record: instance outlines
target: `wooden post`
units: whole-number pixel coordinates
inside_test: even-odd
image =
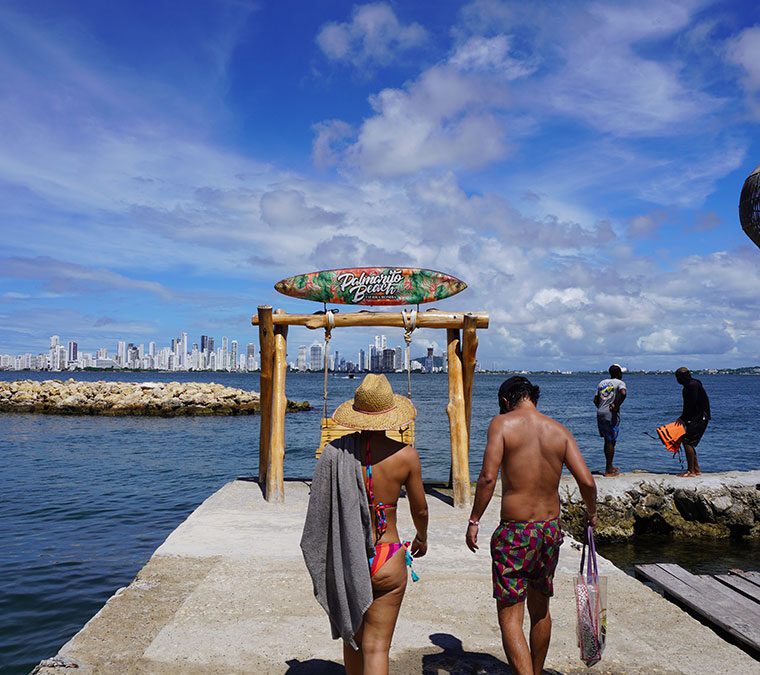
[[[284,502],[284,467],[285,445],[285,418],[287,402],[285,391],[285,382],[287,367],[287,326],[277,326],[274,331],[274,356],[273,363],[271,419],[268,464],[266,483],[266,501],[271,502]],[[283,310],[277,310],[277,314]]]
[[[269,452],[272,400],[272,381],[274,346],[274,339],[272,319],[272,307],[267,305],[258,306],[258,319],[261,363],[260,368],[260,428],[259,451],[259,484],[265,487],[269,462]]]
[[[471,504],[471,491],[469,475],[469,454],[467,425],[463,387],[463,375],[460,341],[460,333],[458,329],[447,329],[448,380],[449,390],[449,401],[447,407],[450,427],[452,460],[451,461],[454,498],[454,507],[465,508]]]
[[[463,394],[465,403],[466,421],[468,440],[468,448],[471,428],[472,405],[474,378],[476,363],[476,352],[478,344],[478,340],[476,332],[476,319],[471,313],[464,316],[464,325],[462,343],[463,381]]]

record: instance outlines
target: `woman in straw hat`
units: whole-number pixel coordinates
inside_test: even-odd
[[[344,483],[353,483],[360,495],[359,506],[367,516],[362,526],[367,539],[365,548],[358,547],[368,564],[351,567],[350,555],[345,549],[351,545],[351,532],[344,532],[328,546],[328,550],[312,557],[329,560],[327,575],[334,575],[337,566],[343,576],[336,585],[334,579],[328,586],[350,589],[344,601],[332,604],[349,605],[366,591],[367,597],[356,611],[351,611],[352,619],[346,629],[336,625],[344,617],[328,608],[330,598],[323,603],[316,588],[321,571],[310,568],[308,542],[302,544],[309,569],[315,581],[315,592],[330,616],[334,637],[341,636],[344,640],[344,662],[348,675],[387,674],[392,637],[407,584],[407,550],[415,557],[424,556],[427,550],[428,513],[419,458],[415,448],[387,437],[384,431],[403,427],[415,418],[416,410],[408,398],[394,393],[385,375],[368,374],[358,387],[353,398],[338,407],[332,416],[337,423],[357,431],[326,446],[323,458],[340,453],[355,460],[355,476],[348,472]],[[340,474],[334,462],[330,470],[317,466],[304,533],[324,526],[317,515],[310,521],[312,511],[339,510],[340,506],[331,505],[314,492],[319,476]],[[397,528],[397,504],[402,488],[405,488],[416,533],[412,542],[402,543]],[[331,513],[327,530],[335,529],[337,523],[345,528],[346,514]],[[339,502],[349,502],[345,494],[340,494]],[[338,491],[333,484],[328,490],[334,494]],[[328,489],[317,486],[324,494]]]

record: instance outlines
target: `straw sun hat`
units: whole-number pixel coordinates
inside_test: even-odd
[[[384,375],[368,374],[356,390],[353,399],[345,402],[336,409],[332,418],[339,424],[346,427],[362,430],[382,430],[397,429],[405,425],[416,417],[416,411],[411,401],[403,395],[394,394],[390,383]]]

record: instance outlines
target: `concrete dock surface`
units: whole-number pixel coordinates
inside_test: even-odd
[[[285,504],[269,505],[255,482],[236,479],[211,496],[172,533],[128,587],[122,589],[58,652],[59,663],[78,664],[78,673],[225,674],[235,673],[288,674],[343,672],[341,642],[331,640],[328,620],[315,600],[299,546],[310,486],[305,482],[287,482]],[[468,511],[453,509],[448,498],[432,489],[427,497],[430,509],[429,553],[414,564],[422,580],[408,585],[391,652],[391,673],[510,673],[501,644],[491,592],[489,537],[498,522],[498,503],[495,498],[481,522],[481,550],[474,555],[463,544]],[[608,638],[603,660],[590,671],[602,673],[760,674],[760,663],[606,560],[600,560],[600,572],[608,577]],[[589,671],[579,659],[575,638],[575,612],[573,582],[581,558],[578,544],[567,537],[561,551],[552,604],[554,627],[545,672],[571,674]],[[405,498],[399,500],[399,532],[414,535]],[[61,675],[60,667],[39,667],[38,674]]]

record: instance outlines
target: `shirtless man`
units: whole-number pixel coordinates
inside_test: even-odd
[[[553,576],[558,560],[562,537],[559,520],[560,508],[558,488],[563,466],[567,467],[577,483],[587,511],[587,520],[593,527],[596,523],[596,485],[572,435],[563,425],[537,411],[539,388],[524,377],[514,376],[504,382],[499,389],[500,413],[490,423],[484,457],[465,539],[470,550],[477,551],[479,521],[493,495],[500,469],[502,478],[501,522],[491,538],[493,589],[504,648],[511,668],[516,675],[540,675],[547,654],[551,635],[550,598],[553,594]],[[529,645],[522,630],[526,597],[530,619]]]

